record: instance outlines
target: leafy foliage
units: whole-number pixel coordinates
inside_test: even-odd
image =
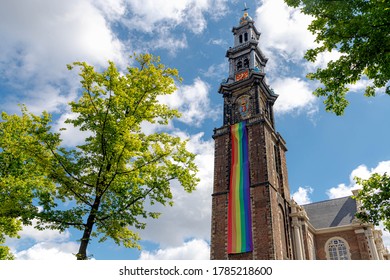
[[[390,95],[390,87],[387,83],[390,79],[390,2],[386,0],[308,0],[284,0],[290,7],[300,7],[303,13],[315,17],[308,29],[316,36],[316,42],[319,46],[306,52],[305,57],[308,61],[315,62],[319,54],[337,49],[342,55],[338,60],[329,62],[326,69],[319,68],[315,73],[307,74],[307,78],[318,80],[325,86],[316,89],[314,93],[318,97],[322,96],[327,98],[323,101],[327,110],[341,116],[349,103],[346,97],[349,85],[357,83],[364,75],[374,83],[366,87],[365,96],[375,96],[377,89],[386,87],[385,92]]]
[[[5,246],[1,245],[5,242],[5,237],[6,235],[10,237],[17,237],[17,233],[21,228],[21,223],[19,220],[11,218],[3,217],[0,216],[0,260],[10,260],[14,259],[14,257],[9,248]]]
[[[365,180],[359,178],[355,178],[356,182],[364,187],[358,192],[355,198],[361,203],[361,210],[356,216],[364,222],[368,222],[377,225],[382,221],[383,221],[385,228],[390,232],[390,176],[386,174],[382,175],[375,173],[369,179]]]
[[[14,258],[13,254],[11,253],[9,248],[5,246],[1,246],[0,244],[0,260],[13,260]]]
[[[177,70],[164,67],[157,58],[147,54],[136,57],[138,67],[128,67],[125,74],[120,73],[113,62],[109,62],[107,70],[98,73],[93,67],[81,61],[68,65],[68,69],[79,68],[83,92],[78,100],[70,103],[71,109],[75,117],[65,121],[90,135],[83,144],[71,149],[61,146],[60,134],[52,131],[50,126],[51,116],[47,113],[37,116],[31,114],[22,106],[22,116],[3,114],[0,124],[0,166],[1,170],[0,193],[1,204],[6,206],[0,211],[0,217],[12,217],[26,224],[36,219],[38,229],[56,229],[62,231],[70,227],[83,231],[77,259],[87,259],[86,250],[91,237],[99,237],[100,242],[110,238],[118,244],[122,244],[127,247],[138,247],[139,236],[134,229],[144,229],[146,217],[157,218],[160,213],[150,212],[145,208],[145,202],[173,205],[173,200],[170,183],[176,179],[188,193],[193,191],[198,181],[196,177],[197,168],[194,162],[195,155],[186,150],[186,142],[177,137],[164,133],[144,134],[140,125],[151,123],[167,124],[172,118],[180,116],[179,112],[159,103],[157,97],[161,95],[171,94],[176,90],[175,79],[180,80]]]

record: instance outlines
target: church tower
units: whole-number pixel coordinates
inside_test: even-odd
[[[228,49],[226,55],[229,61],[229,77],[220,85],[219,92],[223,98],[224,105],[223,126],[214,130],[215,150],[214,184],[213,188],[212,201],[211,245],[211,259],[293,259],[290,194],[288,183],[285,153],[287,151],[286,144],[280,134],[275,131],[273,108],[277,96],[267,84],[265,78],[265,68],[267,60],[260,48],[260,33],[255,26],[254,22],[245,9],[244,14],[238,25],[231,30],[234,36],[234,46]]]

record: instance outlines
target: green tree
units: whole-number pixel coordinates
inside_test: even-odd
[[[87,259],[87,248],[91,238],[96,237],[102,242],[109,238],[127,247],[139,247],[138,242],[140,238],[135,230],[145,228],[145,218],[158,218],[159,214],[145,209],[145,203],[153,204],[158,203],[172,205],[173,200],[170,183],[176,179],[188,193],[194,190],[198,180],[196,176],[197,168],[194,162],[195,155],[186,150],[186,141],[166,133],[144,134],[140,126],[146,123],[157,123],[165,125],[180,113],[158,102],[158,96],[173,93],[176,89],[174,80],[180,80],[177,70],[166,67],[160,63],[158,58],[148,55],[136,56],[137,66],[128,68],[124,74],[120,73],[114,63],[110,62],[108,68],[102,72],[98,72],[91,66],[83,62],[77,62],[67,66],[70,70],[76,67],[80,69],[82,96],[76,101],[69,104],[76,117],[65,122],[89,133],[84,143],[74,148],[61,146],[61,135],[52,131],[50,126],[51,116],[45,112],[40,116],[33,115],[22,107],[22,116],[2,114],[0,150],[3,157],[10,160],[4,172],[5,178],[1,185],[0,196],[6,206],[0,212],[2,217],[14,217],[25,223],[35,220],[37,229],[56,229],[62,231],[70,227],[76,228],[82,232],[77,259]]]
[[[5,242],[5,238],[6,236],[13,237],[17,237],[17,233],[21,228],[21,222],[18,220],[13,218],[1,217],[0,215],[0,260],[10,260],[14,259],[14,257],[10,250],[7,246],[1,245]]]
[[[284,0],[291,7],[300,7],[302,12],[315,18],[307,28],[317,37],[315,41],[319,46],[306,52],[305,57],[308,61],[314,62],[319,54],[329,51],[337,50],[342,54],[338,60],[329,62],[326,69],[319,68],[315,73],[308,73],[307,78],[320,81],[323,85],[315,90],[314,94],[319,97],[325,97],[324,103],[327,111],[331,111],[341,116],[349,103],[346,98],[346,94],[349,90],[349,86],[359,81],[362,77],[366,77],[372,81],[372,85],[366,86],[365,96],[375,96],[377,89],[385,87],[385,93],[390,94],[390,87],[388,83],[390,79],[390,1],[384,0]]]
[[[4,242],[6,236],[13,237],[18,237],[17,233],[21,228],[21,224],[31,224],[31,220],[38,208],[32,204],[34,197],[43,200],[43,195],[53,189],[55,185],[48,185],[49,181],[45,179],[46,173],[34,161],[28,153],[19,148],[16,144],[28,146],[30,137],[27,134],[29,130],[38,129],[27,116],[19,117],[9,117],[2,113],[3,120],[8,118],[8,122],[0,122],[0,244]],[[3,245],[0,249],[0,259],[6,258],[10,257],[9,249]]]
[[[373,223],[371,224],[378,225],[382,221],[387,231],[390,231],[390,176],[386,174],[382,175],[375,173],[370,178],[365,180],[360,178],[355,178],[357,183],[363,187],[354,198],[361,202],[361,211],[356,214],[357,218],[358,218],[364,222]]]

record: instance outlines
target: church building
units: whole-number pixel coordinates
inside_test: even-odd
[[[214,181],[212,200],[211,243],[211,259],[230,260],[247,260],[251,259],[276,260],[372,260],[389,259],[389,253],[383,243],[381,231],[376,229],[370,224],[362,224],[354,217],[359,208],[358,202],[350,197],[346,197],[303,205],[299,205],[290,197],[286,159],[287,146],[285,141],[275,129],[273,107],[278,96],[265,81],[265,70],[267,59],[259,47],[260,34],[246,10],[238,25],[232,29],[234,37],[234,46],[228,49],[226,55],[229,61],[229,77],[220,85],[219,92],[223,98],[223,126],[214,130],[215,150]]]

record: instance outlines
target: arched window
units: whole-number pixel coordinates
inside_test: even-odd
[[[244,62],[244,68],[249,68],[249,59],[245,59]]]
[[[243,34],[239,35],[239,43],[242,43],[243,42],[243,38],[242,35]]]
[[[339,237],[335,237],[328,240],[325,246],[325,247],[327,254],[327,259],[332,260],[348,260],[350,259],[350,255],[348,243],[343,239]]]
[[[240,71],[238,70],[242,69],[242,61],[238,61],[237,64],[237,71]]]
[[[244,40],[245,42],[248,41],[248,33],[244,33]]]

